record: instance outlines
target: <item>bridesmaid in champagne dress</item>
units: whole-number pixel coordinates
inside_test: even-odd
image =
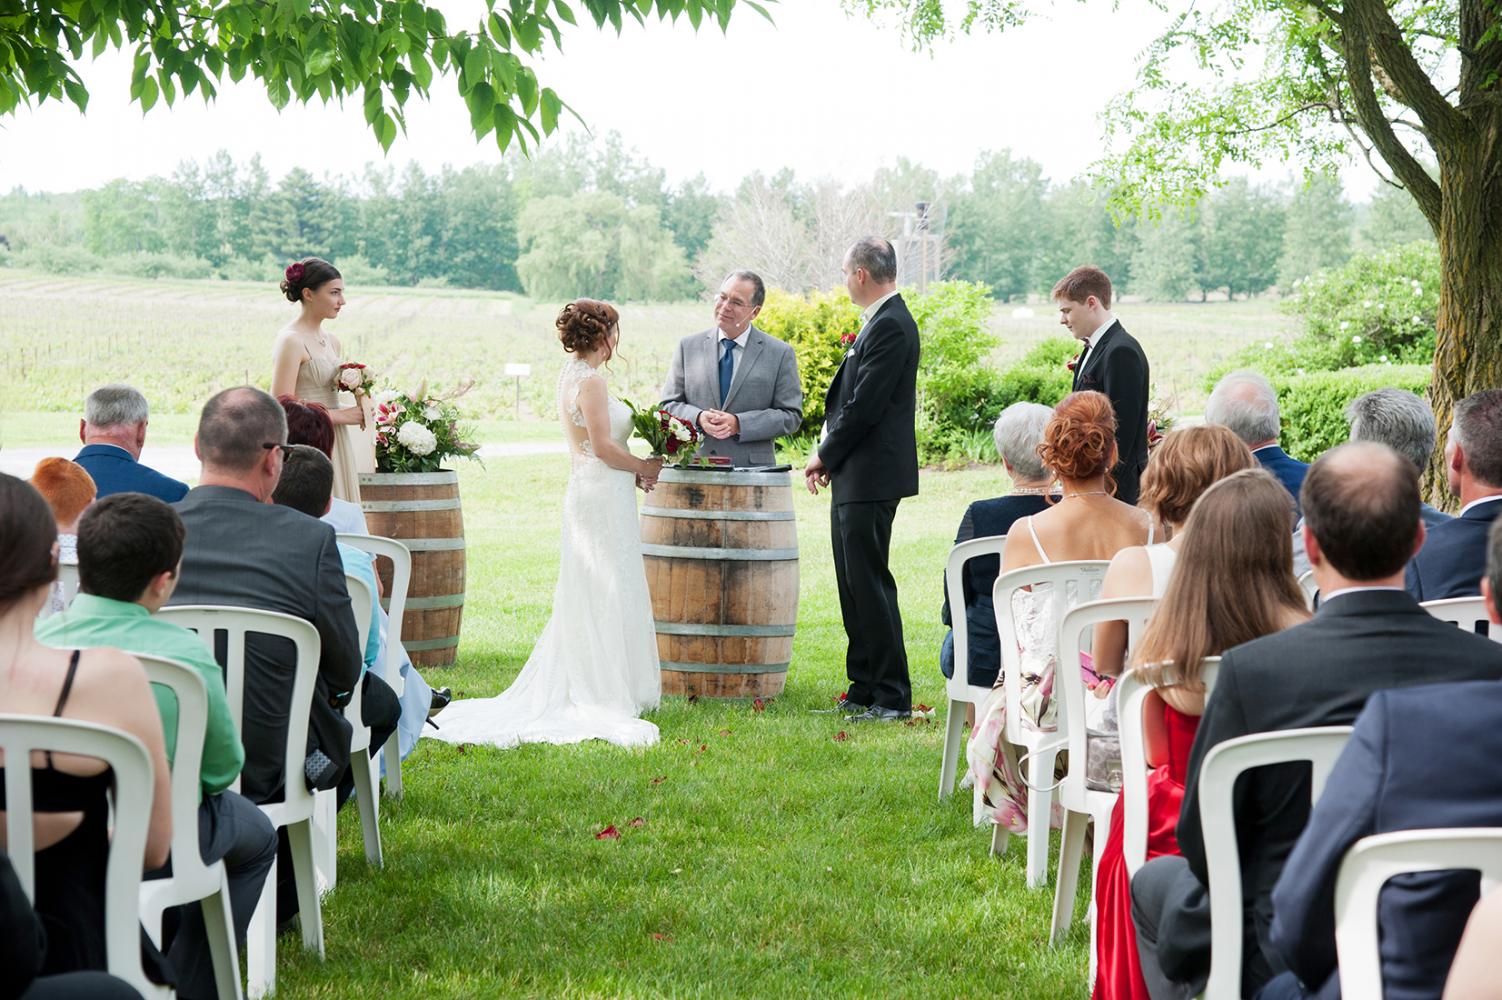
[[[354,407],[341,405],[340,394],[331,387],[342,360],[339,340],[322,329],[323,321],[336,319],[345,302],[342,275],[331,263],[313,256],[288,265],[280,288],[289,301],[301,304],[301,315],[278,334],[273,353],[274,367],[271,392],[276,396],[289,396],[326,407],[335,426],[333,496],[352,503],[360,503],[358,472],[373,470],[372,442],[367,434],[369,400],[357,396]]]

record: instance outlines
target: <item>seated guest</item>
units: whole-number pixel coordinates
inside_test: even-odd
[[[1261,997],[1339,996],[1334,903],[1336,877],[1347,850],[1365,836],[1426,828],[1502,827],[1502,783],[1495,764],[1502,751],[1502,685],[1490,679],[1374,693],[1357,719],[1351,739],[1338,760],[1273,891],[1272,941],[1289,971],[1270,982]],[[1476,872],[1404,875],[1382,891],[1379,906],[1384,994],[1390,1000],[1416,1000],[1440,996],[1467,920],[1479,897]],[[1502,622],[1502,531],[1494,524],[1488,541],[1483,589],[1492,623]]]
[[[1184,526],[1197,499],[1213,484],[1231,474],[1257,465],[1246,445],[1227,428],[1212,425],[1191,427],[1170,432],[1151,455],[1143,476],[1139,506],[1149,510],[1163,530],[1164,542],[1145,547],[1133,546],[1121,550],[1112,559],[1102,586],[1100,598],[1161,597],[1166,591],[1170,574],[1184,542]],[[1108,622],[1095,626],[1092,642],[1093,668],[1099,674],[1114,676],[1121,673],[1127,638],[1125,622]]]
[[[1205,421],[1210,424],[1226,426],[1246,443],[1259,463],[1275,475],[1285,486],[1297,503],[1300,493],[1300,488],[1309,466],[1285,454],[1279,445],[1281,425],[1277,394],[1264,376],[1252,370],[1239,370],[1227,374],[1216,385],[1206,405]]]
[[[96,485],[85,470],[76,463],[60,458],[46,458],[39,462],[29,483],[42,495],[52,510],[57,531],[58,559],[60,564],[77,565],[77,534],[79,517],[95,499]],[[54,583],[48,603],[48,614],[60,612],[66,604],[61,583]]]
[[[363,653],[361,720],[372,729],[370,755],[375,756],[396,728],[400,707],[395,693],[379,675],[368,672],[370,667],[378,668],[385,654],[375,573],[371,556],[358,548],[336,542],[344,571],[357,577],[369,587],[372,600],[366,643]],[[332,462],[320,450],[307,445],[293,445],[285,460],[283,470],[273,495],[273,502],[317,519],[328,510],[334,476]],[[353,775],[347,772],[340,786],[342,801],[353,788]]]
[[[124,731],[143,743],[153,767],[153,784],[145,852],[145,868],[156,869],[167,861],[172,836],[170,782],[161,719],[143,668],[135,658],[114,648],[57,650],[39,643],[32,627],[57,575],[53,554],[56,531],[49,506],[28,483],[0,473],[0,661],[8,665],[0,674],[0,704],[6,714],[79,720]],[[32,762],[33,807],[36,814],[34,908],[47,932],[46,952],[39,970],[41,974],[107,969],[104,929],[105,880],[111,817],[111,776],[102,762],[84,757],[46,755],[44,767]],[[26,761],[3,761],[3,766],[26,766]],[[8,981],[10,968],[5,966],[0,982]],[[8,923],[0,937],[12,936]]]
[[[86,398],[84,417],[80,424],[80,439],[84,447],[73,459],[86,470],[97,485],[99,498],[121,492],[141,492],[171,503],[181,500],[189,489],[185,484],[140,464],[139,459],[145,441],[149,415],[147,401],[139,391],[127,385],[111,384],[97,389]]]
[[[1071,394],[1058,404],[1045,430],[1039,456],[1044,466],[1054,471],[1061,486],[1060,499],[1045,512],[1018,519],[1008,533],[1002,557],[1001,573],[1057,561],[1108,560],[1124,547],[1152,542],[1154,530],[1148,513],[1115,499],[1109,471],[1116,462],[1115,416],[1110,400],[1103,394],[1085,390]],[[1027,829],[1026,793],[1013,746],[1004,739],[1006,697],[1000,674],[991,695],[977,713],[977,724],[968,748],[970,773],[976,784],[976,823],[990,820],[1018,833]],[[1001,636],[1001,641],[1019,644],[1024,725],[1040,731],[1056,728],[1056,709],[1052,695],[1058,635],[1051,596],[1041,591],[1020,590],[1011,599],[1016,636]]]
[[[1433,412],[1426,400],[1414,393],[1394,388],[1386,388],[1364,394],[1351,402],[1346,411],[1351,441],[1373,441],[1385,444],[1414,463],[1422,475],[1427,468],[1437,439],[1436,421]],[[1451,516],[1423,502],[1420,513],[1427,528],[1431,528],[1440,523],[1451,520]]]
[[[1054,411],[1038,403],[1018,402],[1005,409],[995,423],[993,434],[996,447],[1013,488],[1004,496],[972,502],[966,509],[955,538],[955,544],[977,538],[1004,536],[1018,518],[1048,510],[1048,497],[1055,494],[1052,474],[1037,456],[1045,428]],[[995,683],[1000,667],[1000,652],[992,593],[1000,568],[999,556],[980,556],[965,563],[962,585],[966,609],[968,653],[967,680],[970,685],[989,688]],[[952,631],[947,633],[940,650],[940,670],[946,678],[954,676],[954,644]],[[946,583],[941,619],[945,625],[953,625]]]
[[[1133,651],[1133,663],[1140,676],[1159,687],[1143,712],[1150,773],[1147,784],[1148,858],[1177,854],[1176,826],[1184,793],[1190,748],[1204,708],[1205,693],[1200,674],[1203,658],[1305,621],[1309,616],[1291,568],[1290,550],[1282,543],[1292,524],[1292,505],[1283,486],[1265,470],[1248,467],[1211,484],[1193,506],[1175,540],[1180,542],[1172,573],[1157,610]],[[1124,804],[1119,796],[1096,876],[1097,968],[1094,996],[1100,1000],[1145,1000],[1150,996],[1143,977],[1130,915],[1130,888],[1124,853]],[[1247,465],[1254,465],[1244,445],[1224,428],[1189,428],[1171,433],[1149,461],[1148,474],[1175,437],[1197,431],[1219,430],[1240,448]]]
[[[230,789],[244,763],[244,752],[226,697],[223,672],[197,634],[152,616],[174,592],[185,530],[173,508],[156,498],[137,493],[115,494],[90,507],[80,522],[80,591],[69,609],[44,621],[37,629],[38,640],[60,649],[113,646],[134,654],[164,657],[198,670],[208,692],[208,716],[199,770],[199,832],[201,855],[206,862],[225,861],[236,933],[241,944],[276,851],[277,840],[271,823],[253,803]],[[186,998],[215,996],[214,972],[202,915],[195,903],[167,951],[179,976],[178,994]],[[166,687],[152,687],[163,724],[168,762],[175,760],[178,712],[176,700]]]
[[[1496,949],[1502,942],[1502,889],[1493,889],[1484,896],[1471,913],[1446,981],[1443,1000],[1502,1000],[1502,983],[1496,975],[1495,962]]]
[[[1373,692],[1421,684],[1502,677],[1502,646],[1434,619],[1401,590],[1403,566],[1423,542],[1417,471],[1412,463],[1383,445],[1363,442],[1337,446],[1313,464],[1302,488],[1305,545],[1324,599],[1314,619],[1226,651],[1193,745],[1177,836],[1183,856],[1150,860],[1132,879],[1133,917],[1145,978],[1154,997],[1194,995],[1203,987],[1209,966],[1208,879],[1198,800],[1198,775],[1206,753],[1224,741],[1249,734],[1352,723]],[[1269,939],[1272,888],[1309,815],[1308,766],[1287,765],[1257,769],[1238,783],[1235,819],[1247,913],[1242,970],[1242,995],[1252,995],[1283,967]]]
[[[1502,392],[1496,389],[1476,393],[1457,403],[1445,453],[1448,486],[1462,504],[1459,516],[1433,528],[1423,546],[1407,568],[1406,587],[1417,601],[1476,596],[1485,570],[1486,534],[1502,509]]]
[[[277,397],[287,416],[289,445],[311,445],[332,460],[335,436],[334,426],[326,407],[319,403],[299,400],[288,394]],[[361,504],[333,497],[328,511],[320,517],[341,533],[370,534]]]

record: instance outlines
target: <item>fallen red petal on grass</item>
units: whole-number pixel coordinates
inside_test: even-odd
[[[595,840],[620,839],[621,834],[614,825],[610,825],[600,831],[595,836]]]
[[[842,692],[837,695],[835,700],[842,703],[847,700],[847,692]]]
[[[842,742],[849,740],[847,732],[842,730],[836,733],[833,738],[835,741]]]
[[[763,712],[766,708],[766,704],[764,700],[758,697],[753,700],[752,707],[754,712]]]
[[[643,817],[637,816],[630,820],[628,826],[635,828],[640,828],[645,826],[646,822]]]
[[[651,779],[650,784],[654,786],[662,784],[668,780],[668,775],[661,775]]]
[[[653,940],[666,943],[674,943],[674,938],[669,935],[654,932],[652,935]]]
[[[912,710],[916,713],[927,713],[933,710],[930,706],[920,703]]]

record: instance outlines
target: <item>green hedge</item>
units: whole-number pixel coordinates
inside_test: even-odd
[[[1326,372],[1272,376],[1271,380],[1278,393],[1282,424],[1281,443],[1287,452],[1302,461],[1311,462],[1328,449],[1349,439],[1349,430],[1344,411],[1351,401],[1368,392],[1383,388],[1400,388],[1424,395],[1429,385],[1431,370],[1427,365],[1378,364]]]
[[[1080,353],[1079,343],[1071,338],[1052,337],[1037,344],[1014,366],[1002,373],[998,384],[995,405],[996,414],[1014,403],[1024,401],[1053,406],[1069,394],[1072,378],[1066,363]]]

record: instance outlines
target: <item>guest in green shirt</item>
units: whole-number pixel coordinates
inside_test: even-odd
[[[191,631],[151,616],[167,602],[176,586],[186,530],[175,511],[161,500],[139,493],[117,493],[95,503],[83,514],[78,527],[79,593],[69,608],[38,625],[37,639],[58,648],[116,647],[131,653],[171,659],[198,670],[208,690],[208,713],[199,781],[200,850],[205,862],[225,861],[237,938],[241,944],[277,849],[277,833],[256,805],[231,790],[244,763],[244,750],[227,701],[222,670],[202,640]],[[217,995],[205,927],[197,903],[184,908],[182,923],[167,951],[180,976],[178,995],[184,999]],[[177,701],[168,689],[153,685],[163,724],[169,761],[175,754],[178,723]]]

